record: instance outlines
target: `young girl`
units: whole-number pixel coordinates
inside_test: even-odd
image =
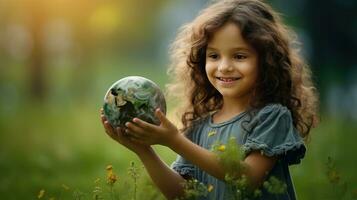
[[[278,15],[271,7],[259,0],[221,0],[204,9],[196,19],[182,28],[172,47],[172,66],[170,70],[176,77],[168,89],[180,97],[183,104],[182,121],[183,128],[179,129],[165,117],[161,110],[156,110],[156,115],[161,121],[160,126],[153,125],[136,118],[126,124],[126,129],[117,128],[113,129],[102,114],[102,122],[108,135],[138,155],[156,185],[169,200],[183,195],[183,184],[186,179],[194,178],[207,185],[212,185],[214,189],[208,195],[207,199],[228,199],[233,194],[224,180],[227,172],[211,149],[212,145],[217,141],[225,143],[233,136],[246,154],[242,164],[246,167],[244,171],[237,171],[237,174],[244,175],[248,178],[250,185],[262,190],[261,199],[276,199],[262,187],[262,182],[273,176],[284,182],[287,186],[285,192],[279,195],[279,199],[296,199],[294,188],[288,167],[292,164],[298,164],[306,152],[303,139],[307,139],[310,130],[316,123],[317,98],[308,66],[302,61],[293,45],[294,41],[289,30],[282,23]],[[178,154],[177,160],[169,167],[160,159],[150,146],[154,144],[166,145]]]

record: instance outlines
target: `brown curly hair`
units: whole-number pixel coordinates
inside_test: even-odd
[[[311,72],[309,67],[300,56],[296,38],[294,32],[283,24],[280,17],[270,6],[259,0],[220,0],[205,9],[191,22],[182,27],[171,47],[171,64],[168,73],[173,76],[173,82],[168,85],[169,94],[175,97],[181,97],[182,103],[181,112],[182,132],[192,126],[194,122],[221,108],[223,101],[221,94],[210,84],[205,72],[206,52],[207,43],[214,32],[228,22],[232,22],[239,26],[243,37],[258,53],[258,78],[253,99],[250,103],[251,108],[256,110],[270,103],[279,103],[289,109],[292,115],[293,123],[303,138],[307,138],[311,128],[317,124],[318,96],[311,79]]]

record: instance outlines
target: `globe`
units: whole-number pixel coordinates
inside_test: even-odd
[[[154,112],[158,107],[166,115],[166,102],[163,94],[159,87],[152,81],[146,78],[138,76],[129,76],[119,80],[112,85],[108,90],[105,95],[103,108],[105,116],[109,122],[113,127],[124,127],[126,122],[131,121],[135,117],[150,123],[158,125],[161,123],[155,116]]]

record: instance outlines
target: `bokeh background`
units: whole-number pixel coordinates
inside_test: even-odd
[[[124,196],[131,191],[127,171],[131,161],[140,164],[134,154],[125,149],[107,137],[104,132],[99,119],[99,110],[102,105],[105,92],[112,83],[125,76],[134,75],[144,76],[158,83],[162,89],[169,80],[166,73],[169,62],[168,47],[174,38],[178,28],[195,17],[199,11],[207,4],[209,0],[25,0],[0,0],[0,199],[36,199],[39,191],[44,188],[47,198],[77,199],[73,193],[82,194],[83,199],[91,199],[95,180],[100,177],[105,184],[105,167],[111,163],[119,177],[118,183],[124,190],[118,189],[118,195]],[[291,167],[297,193],[300,199],[341,199],[330,195],[340,195],[338,187],[346,183],[347,190],[341,189],[342,193],[357,193],[356,155],[357,145],[357,2],[353,0],[289,0],[270,0],[271,5],[282,14],[284,19],[297,33],[302,45],[301,51],[312,68],[321,99],[321,125],[313,130],[306,157],[300,165]],[[326,163],[329,156],[335,161],[336,175],[341,184],[331,185],[326,173],[328,167]],[[168,164],[174,160],[175,154],[166,148],[154,147]],[[175,103],[168,102],[169,115],[173,120]]]

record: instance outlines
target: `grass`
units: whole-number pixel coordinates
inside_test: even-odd
[[[357,163],[357,158],[355,155],[355,151],[357,150],[355,142],[357,138],[357,126],[355,122],[342,119],[330,118],[322,118],[322,121],[319,127],[314,130],[313,129],[311,141],[308,145],[308,150],[306,156],[301,165],[292,167],[292,172],[298,196],[302,199],[334,199],[330,195],[338,193],[341,188],[337,188],[336,185],[330,183],[326,175],[328,157],[332,158],[336,164],[336,168],[341,177],[340,176],[341,182],[346,182],[348,186],[348,190],[349,196],[352,192],[356,199],[357,197],[356,188],[357,190],[357,176],[355,172],[355,167]],[[340,195],[337,199],[343,199]]]
[[[47,199],[52,196],[62,196],[62,199],[73,199],[73,192],[77,190],[86,194],[85,199],[92,199],[92,192],[96,186],[94,182],[99,177],[105,185],[106,167],[111,164],[119,178],[116,184],[121,185],[117,189],[117,194],[129,197],[132,192],[127,190],[128,185],[133,184],[127,171],[132,160],[139,166],[141,165],[136,156],[106,136],[99,120],[99,111],[105,91],[116,79],[133,74],[147,77],[155,81],[163,88],[163,84],[167,82],[164,70],[151,67],[138,71],[134,69],[110,71],[115,66],[105,66],[89,73],[96,74],[95,81],[85,80],[88,85],[87,89],[90,93],[85,91],[86,97],[76,93],[81,87],[71,87],[73,83],[67,83],[50,91],[48,100],[42,103],[23,100],[27,97],[18,98],[13,102],[0,105],[0,193],[1,199],[35,199],[41,189],[45,190]],[[326,173],[326,163],[329,156],[333,158],[341,180],[348,183],[348,193],[357,192],[357,176],[355,172],[357,161],[356,153],[357,127],[356,122],[343,119],[323,116],[321,125],[312,131],[311,141],[308,145],[308,151],[302,164],[290,167],[299,199],[306,200],[332,198],[331,193],[338,194],[337,186],[329,183]],[[154,199],[162,198],[162,196],[157,197],[152,185],[144,173],[143,173],[138,184],[137,199],[152,197]],[[175,154],[164,147],[156,146],[157,153],[169,164],[175,159]],[[54,86],[61,81],[54,78],[49,82],[50,86]],[[63,184],[69,187],[72,192],[64,191]],[[18,82],[16,87],[24,87],[24,82]],[[61,72],[61,76],[66,77],[69,73]],[[169,112],[173,105],[169,103]],[[174,114],[168,113],[169,117]]]
[[[139,162],[135,155],[108,138],[102,128],[99,119],[99,111],[97,107],[92,109],[87,110],[85,105],[72,108],[50,110],[45,107],[47,105],[25,106],[20,109],[22,114],[10,116],[1,116],[2,125],[1,123],[0,170],[2,173],[0,181],[0,192],[3,199],[30,199],[36,196],[40,189],[44,188],[48,191],[53,191],[53,195],[58,195],[62,184],[66,184],[71,188],[77,188],[83,191],[92,190],[91,186],[95,179],[99,177],[105,177],[105,169],[107,165],[112,164],[117,171],[120,181],[123,181],[127,175],[127,171],[130,161]],[[174,160],[174,154],[163,150],[166,148],[156,148],[167,161]]]
[[[108,138],[104,132],[99,119],[99,109],[102,105],[104,95],[109,86],[118,79],[131,75],[141,75],[153,80],[163,88],[165,81],[165,70],[148,62],[121,64],[110,62],[102,64],[98,67],[85,67],[79,74],[80,79],[74,79],[73,68],[54,68],[46,72],[46,80],[48,97],[44,102],[31,101],[26,89],[27,84],[23,67],[15,66],[4,72],[3,76],[8,78],[0,82],[6,84],[4,93],[0,99],[0,189],[1,199],[34,199],[43,187],[48,193],[52,191],[54,196],[58,196],[64,183],[74,190],[78,189],[82,191],[90,192],[94,181],[99,177],[105,177],[105,169],[107,165],[112,164],[116,170],[122,182],[126,181],[123,177],[127,177],[127,169],[131,160],[139,163],[137,158],[130,152]],[[162,157],[171,162],[175,155],[165,150],[165,148],[157,147]]]
[[[99,120],[98,111],[98,106],[91,106],[87,104],[80,104],[63,108],[50,108],[45,104],[32,104],[21,107],[19,113],[8,116],[1,115],[1,124],[0,169],[2,173],[0,181],[0,193],[3,199],[34,199],[40,190],[44,189],[54,196],[58,196],[64,184],[71,188],[90,193],[94,186],[94,181],[99,177],[105,177],[105,169],[107,165],[112,164],[119,178],[118,183],[126,184],[130,183],[128,178],[127,171],[131,161],[141,165],[135,155],[108,138],[105,134]],[[313,130],[311,141],[308,145],[308,151],[302,164],[291,168],[297,193],[300,199],[316,199],[324,197],[331,193],[331,185],[325,175],[327,158],[329,155],[333,158],[342,179],[349,183],[350,191],[357,189],[357,177],[354,170],[357,162],[357,158],[354,154],[356,149],[355,142],[357,138],[356,133],[357,127],[354,123],[336,119],[325,118],[317,129]],[[176,155],[163,147],[155,147],[159,153],[167,163],[171,163]]]

